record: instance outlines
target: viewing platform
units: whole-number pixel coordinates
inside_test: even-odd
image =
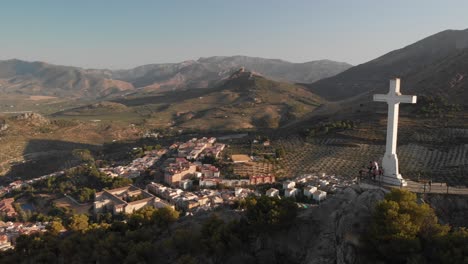
[[[395,188],[399,188],[408,190],[415,193],[445,194],[468,195],[468,186],[450,186],[445,183],[437,182],[423,181],[419,181],[419,182],[406,179],[407,186],[403,186],[391,185],[384,182],[383,181],[373,180],[369,178],[365,178],[358,181],[360,186],[364,188],[373,188],[371,187],[388,189]]]

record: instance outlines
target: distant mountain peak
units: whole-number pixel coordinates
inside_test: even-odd
[[[233,72],[229,78],[230,80],[234,79],[243,78],[251,79],[254,77],[265,77],[259,73],[252,71],[246,70],[246,68],[244,67],[240,67],[239,69]]]

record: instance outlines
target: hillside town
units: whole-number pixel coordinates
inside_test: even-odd
[[[0,221],[0,251],[5,251],[14,248],[15,240],[21,235],[28,235],[36,233],[39,233],[47,231],[47,227],[49,224],[49,222],[24,223],[20,222],[14,222],[8,221],[6,222]]]
[[[217,164],[223,162],[238,165],[252,162],[254,158],[244,154],[234,154],[223,161],[221,153],[228,145],[217,142],[215,137],[194,138],[182,143],[176,142],[166,149],[145,151],[143,156],[135,159],[127,166],[101,168],[100,170],[110,176],[132,178],[140,176],[145,170],[162,171],[159,180],[140,187],[131,186],[110,190],[105,190],[96,194],[93,208],[95,213],[109,212],[116,213],[129,213],[145,206],[151,206],[158,208],[165,206],[174,208],[189,215],[211,210],[221,206],[228,208],[238,200],[252,195],[257,196],[282,197],[296,199],[309,203],[319,203],[325,199],[329,193],[333,193],[339,188],[343,188],[352,184],[352,180],[343,180],[336,176],[323,173],[319,174],[308,174],[295,177],[289,177],[289,180],[277,184],[277,177],[272,173],[260,175],[247,174],[244,178],[233,179],[225,178],[221,168],[213,164],[208,164],[201,162],[207,157],[212,157],[211,161],[218,160]],[[258,186],[271,186],[264,190]],[[153,166],[158,162],[159,167]]]
[[[44,263],[273,264],[329,263],[340,264],[384,263],[468,264],[468,1],[237,1],[5,1],[1,3],[0,30],[3,34],[0,51],[0,264]]]
[[[238,153],[227,155],[222,154],[230,146],[219,142],[214,137],[204,138],[193,138],[185,142],[175,142],[166,148],[162,147],[144,151],[125,165],[103,167],[98,170],[109,178],[118,178],[135,179],[150,175],[152,179],[151,183],[125,186],[113,189],[103,189],[95,193],[93,201],[89,204],[91,208],[90,212],[96,216],[108,213],[113,215],[124,214],[130,214],[144,207],[162,208],[167,207],[175,209],[187,216],[205,213],[221,207],[228,210],[234,207],[237,202],[250,196],[258,197],[263,196],[295,199],[299,207],[309,205],[318,204],[332,194],[339,188],[343,188],[352,184],[353,180],[346,180],[334,175],[320,174],[310,174],[278,178],[272,170],[254,170],[258,158],[242,153]],[[1,237],[3,242],[0,250],[5,250],[14,247],[14,240],[17,235],[44,231],[48,223],[38,223],[34,224],[17,222],[7,222],[2,227]],[[14,181],[7,186],[1,188],[2,196],[10,192],[31,186],[38,182],[65,175],[66,171],[61,171],[24,181]],[[7,218],[14,219],[18,216],[14,205],[17,201],[13,198],[6,198],[0,201],[0,214]],[[234,166],[233,172],[238,173],[238,177],[226,177],[228,173],[222,169],[227,165]],[[80,205],[73,197],[66,195],[75,204]],[[267,142],[261,146],[270,146]],[[214,163],[204,163],[209,161]]]

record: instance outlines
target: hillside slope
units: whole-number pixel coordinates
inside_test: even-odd
[[[79,68],[64,66],[53,65],[42,62],[29,62],[18,60],[9,60],[5,61],[0,61],[0,93],[52,96],[63,97],[95,97],[104,96],[115,92],[134,89],[133,85],[123,81],[110,79],[99,71],[87,70]]]
[[[425,94],[436,94],[442,92],[452,98],[463,100],[468,98],[457,98],[461,90],[466,90],[466,82],[465,77],[468,71],[466,60],[468,44],[468,30],[447,30],[428,37],[401,49],[390,52],[378,58],[368,62],[351,68],[335,76],[318,81],[308,86],[314,92],[327,99],[336,100],[347,98],[371,91],[384,92],[388,89],[388,81],[392,78],[399,77],[403,79],[402,88],[405,93],[412,92],[417,92]],[[453,86],[458,91],[453,91]],[[467,92],[462,92],[465,96]]]
[[[436,64],[434,64],[415,74],[413,74],[408,78],[409,86],[407,87],[413,87],[414,92],[418,94],[432,94],[450,98],[452,102],[454,102],[467,105],[468,95],[468,48],[465,48],[455,55],[447,57]]]
[[[204,89],[190,89],[173,92],[172,91],[156,93],[138,93],[112,101],[125,105],[134,112],[145,118],[146,124],[161,127],[174,126],[182,128],[230,130],[256,128],[276,128],[301,118],[321,104],[323,100],[301,86],[270,80],[258,74],[241,68],[215,87]],[[76,114],[80,109],[72,109],[59,114],[68,115]],[[93,108],[87,106],[89,116]]]

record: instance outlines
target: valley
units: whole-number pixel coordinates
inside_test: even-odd
[[[466,1],[245,1],[6,1],[1,3],[0,86],[0,264],[120,263],[205,264],[468,264],[468,38]]]

